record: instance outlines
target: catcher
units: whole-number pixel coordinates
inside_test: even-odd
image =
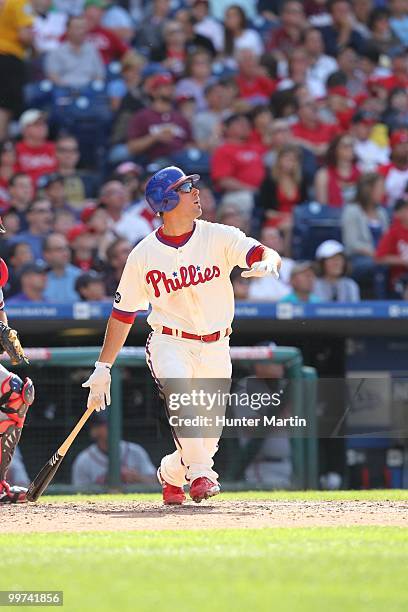
[[[27,411],[34,399],[34,387],[32,382],[28,377],[23,381],[17,375],[0,365],[0,503],[19,503],[26,502],[26,491],[24,487],[11,486],[6,480],[7,472],[12,458],[20,438]],[[8,269],[4,260],[0,258],[0,353],[7,352],[13,365],[28,362],[18,338],[17,332],[7,326],[7,316],[4,310],[4,304],[2,287],[8,282]],[[6,231],[0,217],[0,233],[4,235]]]

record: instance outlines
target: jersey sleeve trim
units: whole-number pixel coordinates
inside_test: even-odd
[[[246,256],[246,262],[248,267],[250,268],[255,262],[260,261],[262,260],[262,256],[264,251],[265,250],[263,246],[258,244],[259,245],[254,245],[248,252]]]
[[[112,309],[112,313],[111,314],[112,318],[120,321],[124,323],[133,324],[134,321],[137,315],[137,311],[135,312],[122,311],[117,309],[113,307]]]

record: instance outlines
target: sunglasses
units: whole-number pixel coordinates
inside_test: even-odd
[[[184,183],[178,188],[175,190],[178,192],[187,193],[191,193],[195,186],[193,182],[189,181]]]

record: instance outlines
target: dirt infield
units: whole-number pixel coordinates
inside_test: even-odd
[[[365,525],[408,527],[408,502],[399,501],[225,501],[218,499],[196,504],[189,502],[180,507],[164,507],[161,503],[155,502],[122,501],[118,502],[87,501],[81,502],[61,502],[7,506],[1,507],[1,516],[5,518],[1,527],[2,533],[23,532],[68,532],[91,531],[166,530],[283,527],[317,527]]]

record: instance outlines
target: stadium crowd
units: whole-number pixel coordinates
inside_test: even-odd
[[[0,245],[0,254],[12,268],[5,292],[8,303],[35,302],[111,301],[130,249],[160,223],[143,200],[144,185],[154,171],[171,163],[201,174],[200,193],[204,219],[237,226],[284,255],[281,278],[245,279],[233,271],[232,279],[238,300],[306,302],[329,301],[354,302],[361,299],[408,298],[408,0],[119,0],[0,0],[0,213],[7,231]]]

